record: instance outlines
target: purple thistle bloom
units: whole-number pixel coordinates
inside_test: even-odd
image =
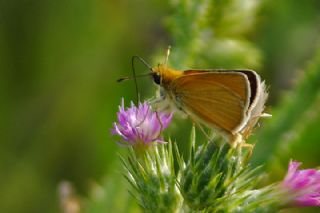
[[[139,106],[137,108],[131,101],[131,107],[124,110],[124,102],[122,98],[122,103],[117,114],[118,119],[118,123],[114,123],[112,131],[112,134],[121,136],[123,140],[120,144],[130,145],[135,146],[142,147],[146,147],[155,142],[161,143],[165,143],[160,136],[161,132],[168,126],[173,115],[161,112],[156,112],[152,110],[151,106],[146,103],[139,103]]]
[[[320,171],[315,169],[297,170],[301,164],[300,162],[291,161],[289,164],[288,171],[281,185],[289,194],[290,200],[291,200],[290,204],[297,206],[320,206]]]

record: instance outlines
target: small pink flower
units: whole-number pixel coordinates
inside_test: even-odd
[[[320,171],[315,169],[297,170],[301,164],[300,162],[291,161],[289,164],[288,171],[281,185],[288,193],[289,200],[291,201],[290,204],[296,206],[320,206]]]
[[[118,119],[118,123],[114,123],[112,131],[112,134],[121,136],[123,140],[119,143],[122,144],[135,146],[142,147],[146,147],[155,142],[161,143],[165,143],[160,136],[161,132],[168,126],[173,115],[161,112],[156,112],[152,110],[151,106],[146,103],[140,103],[137,108],[132,102],[130,108],[124,109],[124,102],[122,99],[122,103],[117,114]]]

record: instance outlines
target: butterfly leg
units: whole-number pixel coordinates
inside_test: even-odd
[[[229,143],[232,148],[236,148],[238,145],[242,144],[244,140],[242,134],[238,133],[234,134],[233,136],[233,134],[229,136]]]
[[[163,129],[163,125],[159,116],[158,111],[156,111],[156,116],[158,121],[160,125],[160,129],[159,133],[160,135]]]
[[[254,144],[244,143],[239,146],[247,148],[248,152],[249,152],[248,155],[248,159],[250,159],[252,155],[253,151],[255,145]]]
[[[237,133],[234,135],[232,135],[230,140],[229,141],[230,144],[232,148],[237,148],[235,147],[240,146],[240,148],[244,147],[245,149],[246,147],[249,153],[249,158],[251,157],[253,150],[254,146],[253,144],[245,143],[245,141],[242,134],[241,133]]]

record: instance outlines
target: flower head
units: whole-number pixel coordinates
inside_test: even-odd
[[[320,206],[320,171],[315,169],[297,170],[301,164],[300,162],[291,161],[289,164],[288,171],[281,185],[289,194],[290,200],[290,204],[297,206]]]
[[[140,147],[146,147],[155,142],[161,143],[165,143],[160,136],[161,132],[167,127],[171,120],[173,114],[169,114],[162,112],[157,112],[152,110],[151,106],[146,103],[139,103],[139,106],[137,108],[132,102],[130,108],[124,109],[124,102],[122,99],[122,103],[117,114],[118,119],[118,123],[114,123],[112,131],[112,134],[117,134],[123,138],[122,144],[127,144]]]

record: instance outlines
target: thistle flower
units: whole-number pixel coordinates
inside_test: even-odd
[[[129,155],[121,158],[124,167],[126,171],[124,175],[127,180],[132,186],[130,190],[131,194],[135,197],[139,204],[143,208],[143,212],[152,212],[159,213],[168,212],[173,213],[182,212],[181,209],[183,201],[178,188],[176,184],[179,177],[179,171],[175,169],[175,163],[172,151],[173,150],[171,141],[167,144],[162,146],[154,146],[153,149],[148,149],[144,154],[142,158],[135,150],[129,149]]]
[[[154,142],[161,143],[165,143],[161,137],[161,133],[169,124],[173,115],[162,112],[157,112],[152,110],[151,106],[146,103],[139,103],[139,106],[137,108],[131,101],[131,107],[125,110],[124,106],[124,102],[122,98],[122,103],[117,114],[118,119],[118,123],[115,122],[112,130],[112,134],[121,136],[123,140],[119,143],[126,145],[131,145],[135,147],[146,148]]]
[[[292,161],[289,164],[288,171],[282,183],[281,182],[281,186],[289,195],[289,201],[290,205],[297,206],[320,206],[320,171],[315,169],[297,170],[301,164],[300,162]]]
[[[193,128],[191,136],[191,150],[189,160],[182,169],[179,184],[180,191],[184,199],[184,203],[191,209],[195,211],[214,212],[250,212],[257,207],[257,203],[261,206],[259,202],[263,199],[264,203],[271,203],[265,199],[265,189],[261,190],[255,190],[255,194],[252,191],[260,177],[257,172],[259,168],[253,169],[243,163],[247,156],[241,152],[240,146],[236,148],[231,148],[228,144],[220,145],[212,141],[195,148],[195,129]],[[254,202],[255,198],[259,201]],[[247,199],[251,201],[246,203]],[[263,208],[267,208],[265,204]]]

